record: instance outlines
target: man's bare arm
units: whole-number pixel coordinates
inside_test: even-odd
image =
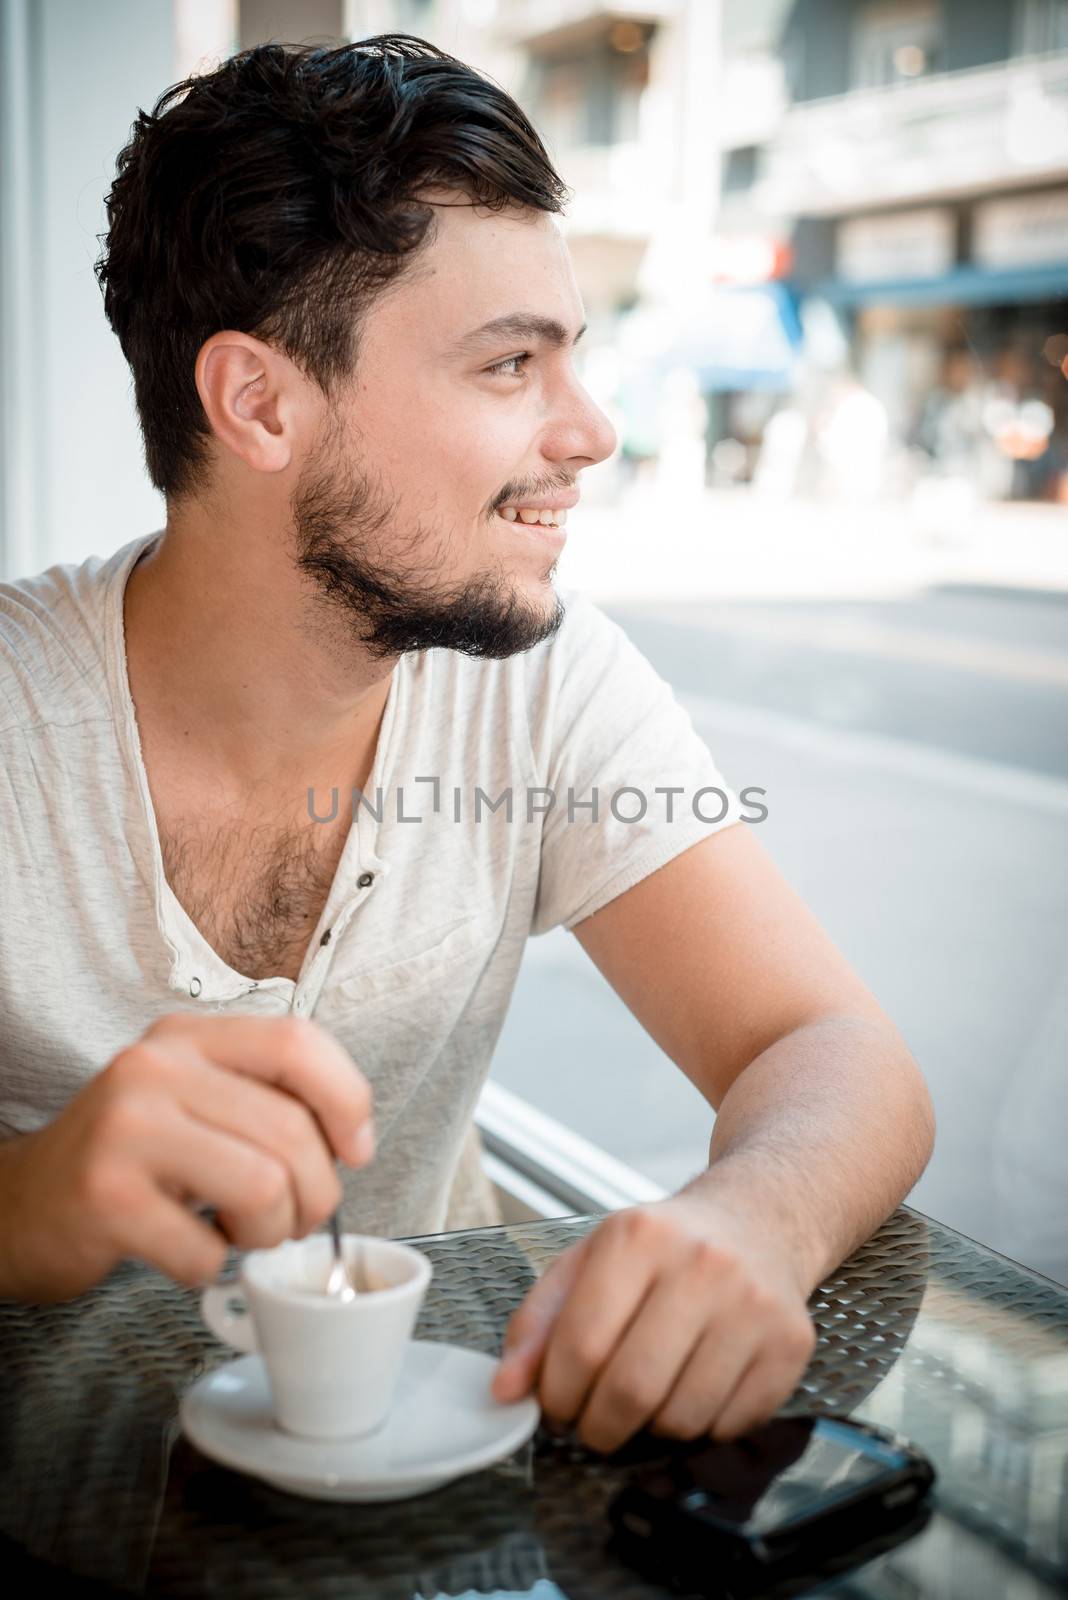
[[[766,1210],[785,1238],[802,1234],[813,1283],[883,1221],[918,1179],[931,1153],[935,1118],[923,1076],[894,1024],[758,841],[750,824],[739,824],[709,836],[576,927],[577,938],[632,1011],[718,1112],[710,1148],[710,1169],[687,1186],[687,1194],[717,1194],[753,1211]]]
[[[923,1171],[933,1141],[933,1111],[921,1074],[898,1031],[745,825],[728,828],[689,849],[577,926],[576,936],[637,1017],[718,1111],[707,1168],[674,1196],[612,1214],[550,1265],[511,1320],[493,1393],[506,1402],[534,1389],[549,1418],[574,1422],[584,1443],[603,1452],[616,1449],[641,1425],[672,1438],[734,1437],[771,1415],[792,1393],[812,1352],[816,1335],[805,1303],[816,1284],[891,1212]]]
[[[879,1227],[915,1184],[931,1156],[935,1131],[933,1107],[919,1070],[897,1030],[866,1018],[830,1016],[804,1025],[768,1047],[734,1081],[719,1108],[709,1150],[710,1167],[685,1186],[683,1194],[715,1196],[717,1206],[729,1208],[779,1237],[793,1253],[807,1293]]]

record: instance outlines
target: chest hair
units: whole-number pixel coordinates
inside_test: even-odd
[[[263,823],[250,827],[177,827],[161,840],[167,882],[192,921],[224,961],[235,970],[256,980],[281,975],[295,981],[332,885],[346,836],[343,828],[315,824],[309,819],[299,826]]]

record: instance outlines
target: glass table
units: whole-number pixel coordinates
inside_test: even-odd
[[[609,1551],[606,1506],[636,1464],[665,1459],[670,1443],[642,1433],[613,1458],[602,1458],[542,1430],[512,1458],[417,1499],[378,1505],[336,1504],[294,1498],[208,1461],[177,1431],[178,1398],[197,1375],[233,1357],[200,1323],[197,1295],[131,1263],[80,1300],[53,1308],[0,1304],[0,1575],[6,1592],[152,1596],[347,1597],[530,1596],[532,1600],[636,1600],[669,1592],[625,1566]],[[935,1515],[916,1538],[815,1592],[859,1597],[1024,1600],[1068,1593],[1068,1292],[903,1207],[812,1298],[820,1339],[802,1384],[786,1410],[837,1410],[899,1429],[926,1450],[939,1470]],[[601,1220],[589,1216],[420,1238],[436,1269],[416,1334],[497,1354],[509,1315],[550,1260]]]

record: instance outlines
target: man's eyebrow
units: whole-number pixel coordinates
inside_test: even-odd
[[[480,347],[512,340],[521,341],[541,341],[557,348],[564,348],[570,343],[576,343],[587,330],[588,324],[583,324],[572,340],[565,326],[555,319],[537,314],[517,312],[501,316],[465,334],[450,347],[449,354],[458,355],[470,352]]]

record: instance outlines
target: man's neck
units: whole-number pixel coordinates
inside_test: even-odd
[[[264,539],[251,557],[240,542],[206,537],[203,530],[170,530],[134,568],[128,580],[124,605],[129,682],[143,736],[150,727],[154,749],[168,751],[170,766],[179,761],[191,787],[203,778],[225,801],[260,794],[268,806],[289,793],[303,796],[309,787],[365,785],[370,776],[394,663],[371,660],[345,637],[327,637],[315,627],[308,588],[279,544]]]

